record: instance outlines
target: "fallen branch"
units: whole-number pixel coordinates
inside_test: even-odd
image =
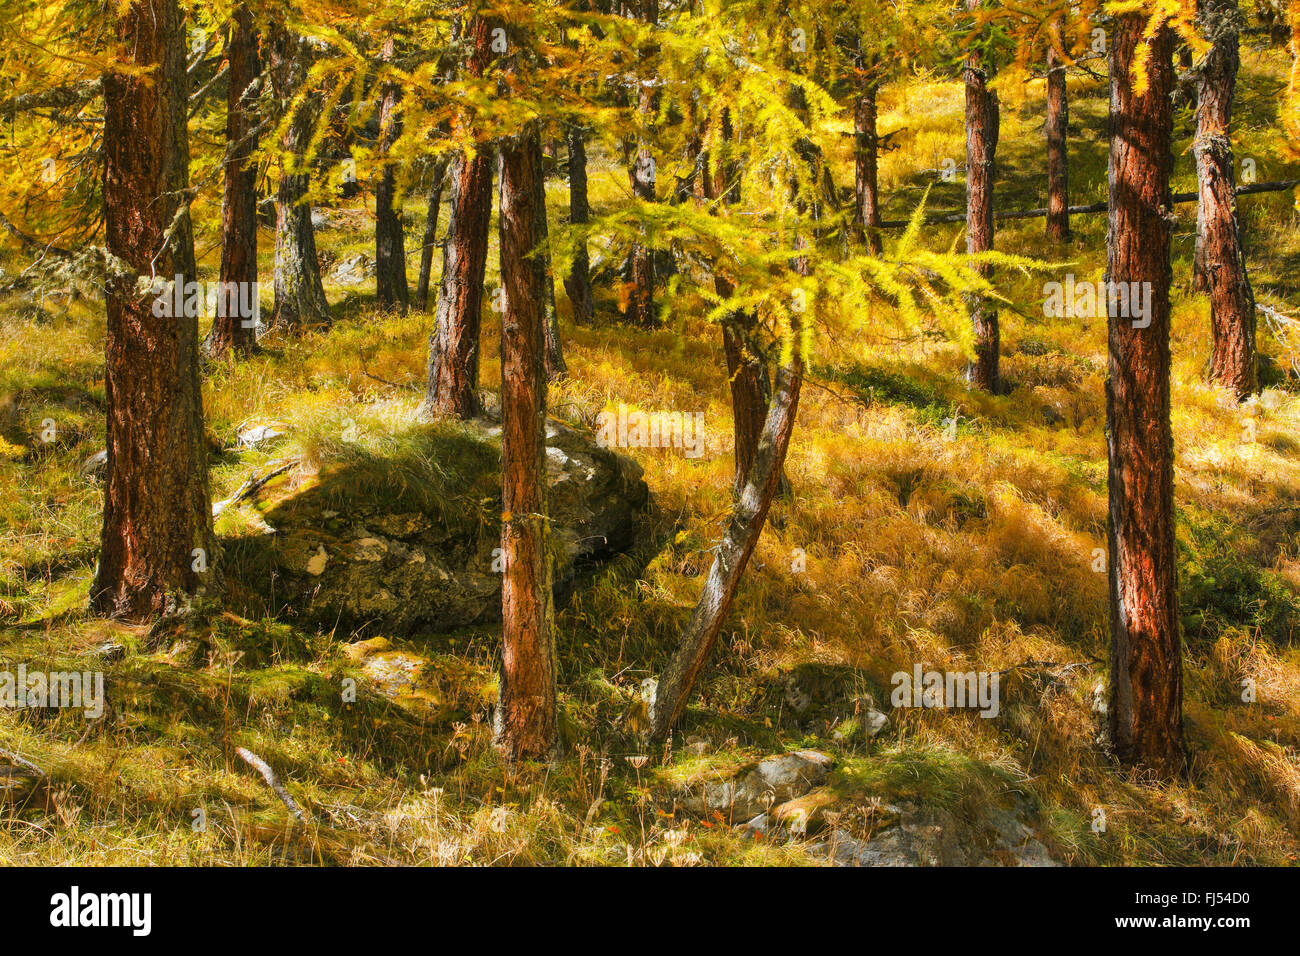
[[[299,464],[300,458],[294,458],[273,463],[272,470],[264,474],[250,476],[230,498],[214,503],[212,507],[213,518],[219,516],[223,511],[253,495],[273,479]]]
[[[43,780],[48,779],[48,775],[37,765],[13,752],[4,749],[0,749],[0,756],[8,760],[16,766],[21,767],[32,772]]]
[[[262,759],[245,748],[236,748],[237,755],[260,773],[267,784],[300,823],[306,825],[310,818],[294,800],[287,790],[279,780],[273,769]]]

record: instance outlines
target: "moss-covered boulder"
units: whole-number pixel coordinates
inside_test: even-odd
[[[371,623],[384,632],[443,631],[500,619],[501,579],[500,427],[487,422],[433,424],[406,436],[399,453],[391,455],[356,453],[349,459],[323,466],[315,477],[287,479],[256,501],[259,533],[224,539],[222,563],[232,590],[245,601],[249,613],[294,618],[344,630]],[[648,492],[640,467],[627,458],[601,448],[586,434],[553,422],[548,425],[547,452],[555,591],[562,601],[582,579],[619,554],[634,548],[647,526]]]

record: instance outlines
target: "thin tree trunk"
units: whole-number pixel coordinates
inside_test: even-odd
[[[309,102],[298,106],[281,140],[280,177],[276,198],[276,240],[274,274],[274,305],[270,325],[284,329],[330,324],[329,306],[321,280],[309,200],[310,176],[306,154],[315,113]],[[276,99],[283,104],[288,104],[306,80],[306,53],[303,42],[282,27],[276,29],[271,48],[271,71]]]
[[[257,36],[252,13],[242,4],[232,13],[227,43],[228,85],[226,127],[226,148],[221,228],[220,291],[217,313],[207,343],[207,353],[219,358],[229,350],[245,354],[255,346],[259,311],[256,303],[258,274],[257,167],[252,161],[257,146],[253,100],[261,70]],[[251,309],[240,308],[244,304],[252,305]]]
[[[877,86],[874,79],[868,79],[861,88],[855,107],[855,184],[858,239],[865,243],[867,250],[873,255],[880,255],[883,249],[880,231],[880,218],[878,183]]]
[[[183,18],[176,0],[138,0],[122,10],[116,24],[116,35],[127,58],[122,71],[109,68],[104,75],[104,205],[106,246],[109,254],[134,274],[114,274],[106,284],[107,328],[106,340],[107,462],[101,551],[90,603],[96,611],[131,620],[143,620],[175,610],[206,584],[215,590],[216,580],[207,563],[214,558],[201,399],[197,316],[176,310],[170,288],[156,298],[136,292],[135,277],[159,275],[186,283],[196,279],[188,204],[187,86]]]
[[[510,761],[554,757],[558,744],[551,557],[548,546],[545,449],[546,406],[544,272],[530,256],[543,229],[536,201],[538,179],[542,176],[540,139],[535,125],[503,141],[499,149],[499,213],[500,267],[505,307],[501,340],[503,436],[502,466],[503,484],[503,631],[499,705],[496,724],[496,745]]]
[[[1048,213],[1046,219],[1046,236],[1051,241],[1060,243],[1070,241],[1067,138],[1068,134],[1068,107],[1066,66],[1054,47],[1049,46],[1047,54],[1047,110],[1046,131],[1048,167]]]
[[[485,144],[472,156],[461,153],[453,161],[450,174],[449,218],[443,246],[444,258],[434,329],[430,336],[426,396],[417,413],[418,420],[427,421],[442,417],[472,418],[479,414],[479,357],[482,301],[492,201],[492,157]],[[492,56],[491,45],[495,21],[476,17],[467,30],[472,52],[466,67],[472,76],[481,76]]]
[[[1145,63],[1148,85],[1142,94],[1135,92],[1131,70],[1142,53],[1145,13],[1118,16],[1111,45],[1111,131],[1109,169],[1108,281],[1149,289],[1149,312],[1144,318],[1122,315],[1113,307],[1108,322],[1109,377],[1107,387],[1111,661],[1109,728],[1114,751],[1124,763],[1143,766],[1167,778],[1180,771],[1186,762],[1182,731],[1181,649],[1177,608],[1172,439],[1170,419],[1170,176],[1172,165],[1173,32],[1165,25],[1149,42]]]
[[[643,242],[638,241],[633,244],[630,257],[631,274],[625,316],[629,323],[642,327],[651,327],[658,324],[653,297],[655,274],[653,251]],[[656,176],[655,163],[648,144],[643,136],[638,142],[634,162],[628,174],[633,195],[644,202],[654,202],[656,194]],[[653,54],[653,47],[644,47],[639,54],[640,65],[637,77],[640,84],[638,106],[642,124],[648,124],[654,110],[654,77],[650,74],[648,62]],[[646,24],[658,24],[658,0],[640,0],[635,5],[636,18]]]
[[[425,227],[421,249],[421,256],[415,303],[420,311],[427,312],[431,272],[434,250],[437,244],[437,228],[444,182],[446,177],[447,161],[439,159],[433,166],[433,180],[430,192]]]
[[[730,609],[744,571],[763,528],[770,505],[776,495],[795,422],[804,368],[801,333],[795,328],[791,360],[778,371],[775,396],[770,405],[760,441],[743,490],[738,497],[723,538],[717,549],[700,598],[670,661],[659,678],[651,715],[651,736],[658,744],[666,740],[668,733],[684,711],[690,693]]]
[[[1241,21],[1237,0],[1204,0],[1201,10],[1213,43],[1202,67],[1199,91],[1198,126],[1194,150],[1197,160],[1199,200],[1195,259],[1198,275],[1203,276],[1211,298],[1212,351],[1209,369],[1210,380],[1230,389],[1239,401],[1256,391],[1256,320],[1254,300],[1240,238],[1235,193],[1233,148],[1229,133],[1236,75],[1239,67],[1238,36]]]
[[[380,308],[388,310],[395,309],[404,314],[409,310],[409,290],[407,282],[402,212],[397,203],[396,174],[389,153],[401,134],[401,121],[396,112],[401,93],[397,84],[389,83],[384,85],[380,110],[380,148],[385,161],[376,193],[376,276],[377,302]],[[389,36],[383,45],[382,58],[390,61],[394,54],[395,40]]]
[[[554,281],[549,250],[549,232],[545,188],[545,165],[539,136],[536,162],[540,172],[535,182],[536,195],[534,201],[537,212],[535,218],[539,228],[533,260],[540,273],[539,281],[543,292],[543,303],[545,311],[545,367],[548,381],[554,381],[567,375],[568,370],[563,354],[554,289]]]
[[[986,88],[992,73],[992,64],[982,63],[979,53],[973,53],[967,58],[964,70],[965,94],[967,184],[967,251],[971,254],[993,250],[994,246],[994,194],[995,156],[999,133],[999,107],[997,95]],[[975,358],[969,370],[971,385],[994,394],[1000,389],[999,362],[999,324],[997,311],[985,300],[979,299],[970,304],[975,336]],[[981,0],[967,0],[968,9],[977,9],[981,4]],[[986,264],[975,266],[980,273],[987,276],[991,270]]]
[[[585,131],[579,124],[571,124],[567,131],[569,170],[570,222],[574,225],[585,225],[589,220],[589,211],[586,164]],[[565,288],[572,305],[575,324],[588,325],[594,320],[594,301],[590,281],[587,244],[585,238],[577,242],[570,270],[565,280]]]

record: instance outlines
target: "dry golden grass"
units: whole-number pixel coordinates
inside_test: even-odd
[[[623,722],[641,679],[660,667],[692,606],[730,501],[731,420],[718,330],[685,315],[664,331],[563,327],[571,378],[551,391],[554,415],[583,425],[616,404],[706,414],[707,454],[693,461],[676,451],[635,451],[658,503],[658,551],[644,572],[620,564],[601,576],[558,616],[567,758],[555,768],[505,769],[491,750],[486,715],[498,651],[492,629],[419,637],[411,645],[447,668],[448,720],[420,720],[385,702],[342,706],[334,687],[354,669],[337,647],[351,635],[301,633],[290,624],[221,619],[203,635],[206,657],[185,666],[135,631],[87,618],[81,609],[97,543],[98,489],[76,476],[81,461],[99,448],[101,318],[93,301],[32,318],[11,301],[0,313],[0,515],[0,610],[14,626],[0,633],[0,659],[78,663],[107,639],[126,644],[128,656],[108,666],[115,720],[91,733],[72,715],[40,723],[0,710],[0,747],[29,755],[55,778],[53,809],[0,818],[0,860],[15,863],[787,864],[813,862],[800,843],[772,846],[711,822],[672,817],[665,793],[675,781],[793,745],[836,749],[845,801],[909,799],[939,809],[974,833],[988,807],[1015,792],[1030,801],[1036,827],[1057,857],[1070,863],[1293,863],[1300,810],[1300,546],[1300,399],[1281,377],[1242,410],[1200,380],[1208,346],[1206,305],[1186,291],[1193,207],[1185,207],[1177,243],[1173,390],[1190,774],[1185,781],[1158,787],[1118,770],[1106,753],[1092,688],[1106,679],[1105,577],[1092,569],[1105,532],[1105,320],[1043,320],[1037,278],[1007,277],[1003,359],[1015,391],[997,398],[969,393],[959,379],[965,358],[952,346],[838,331],[818,338],[815,382],[805,390],[787,469],[796,494],[775,509],[681,737],[707,737],[711,752],[638,767],[639,744]],[[209,371],[204,397],[210,432],[225,444],[248,418],[291,423],[295,448],[328,462],[346,421],[371,453],[399,452],[423,374],[429,315],[376,316],[367,297],[337,291],[339,323]],[[905,216],[944,157],[961,158],[960,87],[924,77],[883,95],[881,131],[907,127],[882,163],[882,186],[899,196],[886,215]],[[1001,716],[894,710],[890,727],[871,744],[837,745],[828,725],[856,695],[887,703],[891,674],[920,661],[941,669],[1007,670]],[[1243,200],[1258,293],[1296,304],[1297,226],[1289,195]],[[1041,90],[1004,110],[1005,204],[1038,205]],[[1073,85],[1075,202],[1092,201],[1104,181],[1103,100],[1090,80]],[[1247,56],[1242,125],[1269,178],[1286,174],[1261,88],[1279,64]],[[241,745],[269,759],[316,822],[304,831],[233,753]],[[1091,277],[1103,268],[1105,217],[1076,217],[1070,271]],[[826,683],[828,701],[809,718],[792,714],[773,690],[794,669]],[[1032,219],[999,232],[1000,246],[1060,261]],[[213,468],[213,498],[227,495],[267,456],[249,453]],[[592,171],[594,205],[618,202],[623,173]],[[498,384],[497,331],[487,322],[482,383]],[[37,447],[30,432],[46,414],[60,421],[61,440]],[[960,206],[961,181],[935,186],[932,207]],[[324,234],[322,244],[361,247],[364,235]],[[276,649],[255,666],[239,659],[237,648]],[[1108,832],[1091,832],[1096,807],[1105,808]],[[1179,186],[1187,185],[1190,157],[1178,154]],[[1242,680],[1254,681],[1256,703],[1241,701]],[[797,548],[806,553],[806,571],[791,571]],[[956,229],[934,229],[935,241],[949,243]]]

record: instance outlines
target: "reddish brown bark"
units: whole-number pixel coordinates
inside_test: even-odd
[[[992,65],[983,62],[979,53],[971,53],[964,66],[967,182],[967,252],[974,254],[994,249],[994,192],[995,158],[999,132],[999,107],[997,95],[986,86],[992,74]],[[999,365],[999,324],[997,311],[986,300],[978,299],[971,303],[975,340],[975,358],[969,369],[971,385],[995,394],[1000,388]],[[975,267],[983,275],[991,274],[989,266],[982,264]],[[968,9],[976,9],[982,0],[967,0]]]
[[[735,467],[733,481],[733,494],[740,495],[754,460],[767,416],[771,394],[771,384],[768,369],[752,340],[755,322],[752,313],[741,310],[730,314],[722,323],[722,337],[732,399]],[[739,187],[735,168],[721,157],[712,157],[706,154],[700,161],[701,188],[704,198],[710,201],[715,215],[726,215],[729,206],[739,200]],[[735,292],[734,283],[725,275],[723,263],[715,262],[713,266],[715,293],[722,298],[730,298]],[[726,150],[732,135],[729,114],[723,111],[721,149]]]
[[[380,112],[380,146],[385,162],[376,191],[376,280],[377,302],[381,309],[396,310],[404,314],[409,308],[409,289],[407,284],[403,218],[398,205],[395,170],[389,153],[401,134],[401,122],[397,112],[401,91],[397,84],[387,83],[382,90]],[[382,48],[382,59],[391,60],[394,53],[394,39],[388,36]]]
[[[453,160],[450,176],[449,218],[443,246],[443,267],[433,331],[430,336],[426,396],[416,416],[422,421],[442,417],[472,418],[481,411],[478,393],[481,313],[491,211],[493,157],[485,144],[472,156],[462,153]],[[472,76],[481,76],[490,61],[493,21],[476,17],[467,30],[471,53],[465,68]]]
[[[503,440],[502,463],[503,497],[503,642],[496,744],[509,760],[544,759],[554,756],[558,743],[551,559],[548,548],[545,451],[546,381],[544,356],[546,347],[543,272],[530,256],[540,233],[537,180],[542,176],[540,140],[535,126],[502,141],[499,150],[499,217],[500,267],[505,307],[501,340]]]
[[[315,115],[310,96],[307,102],[299,104],[283,134],[279,159],[280,176],[276,197],[276,240],[274,274],[274,304],[270,325],[286,329],[315,325],[327,325],[330,321],[329,307],[321,279],[308,197],[310,178],[306,155]],[[305,82],[308,54],[303,41],[283,28],[276,28],[270,46],[271,56],[270,73],[276,98],[281,103],[289,103]]]
[[[1047,145],[1048,173],[1048,201],[1046,223],[1046,237],[1055,242],[1065,242],[1070,240],[1067,139],[1068,131],[1068,107],[1066,66],[1054,47],[1049,47],[1047,54],[1047,117],[1045,126]]]
[[[1209,379],[1231,390],[1239,401],[1257,391],[1255,305],[1239,231],[1236,203],[1233,150],[1229,132],[1239,58],[1240,16],[1236,0],[1204,0],[1201,12],[1213,44],[1202,66],[1200,76],[1197,137],[1193,148],[1197,159],[1199,203],[1195,264],[1200,283],[1210,294],[1212,343]]]
[[[882,253],[878,182],[877,88],[875,80],[866,79],[861,89],[855,107],[855,136],[856,140],[855,165],[856,223],[859,238],[871,254],[878,255]]]
[[[1182,725],[1181,645],[1177,609],[1172,440],[1170,418],[1170,175],[1172,168],[1173,33],[1165,26],[1150,40],[1146,63],[1148,86],[1142,94],[1135,93],[1131,70],[1138,56],[1147,19],[1143,13],[1117,17],[1110,50],[1112,128],[1109,161],[1108,280],[1113,283],[1148,283],[1150,310],[1146,317],[1124,316],[1114,307],[1108,320],[1109,377],[1107,387],[1111,659],[1109,727],[1114,752],[1125,763],[1142,766],[1168,778],[1185,765]]]
[[[571,124],[567,130],[570,210],[570,224],[583,225],[589,221],[589,213],[585,141],[585,132],[579,124]],[[565,280],[565,288],[572,305],[575,324],[582,325],[590,324],[594,318],[594,302],[590,281],[587,245],[585,238],[577,242],[569,273]]]
[[[254,348],[257,332],[256,314],[246,315],[240,304],[255,302],[258,277],[257,248],[257,167],[252,161],[257,146],[255,108],[256,84],[261,70],[257,35],[252,15],[242,4],[232,13],[227,43],[228,85],[221,234],[222,244],[219,278],[221,292],[217,311],[207,344],[207,352],[217,358],[230,349],[243,354]]]
[[[213,570],[196,570],[194,549],[201,549],[204,564],[214,560],[200,389],[197,315],[175,314],[169,289],[161,297],[137,292],[135,276],[195,279],[192,236],[185,195],[188,187],[187,83],[182,12],[175,0],[140,0],[127,6],[117,21],[116,33],[132,73],[110,69],[104,75],[104,208],[106,249],[130,274],[113,274],[106,283],[107,327],[105,361],[107,413],[107,472],[100,558],[90,602],[100,612],[131,620],[144,620],[174,610],[205,584],[216,584]]]

